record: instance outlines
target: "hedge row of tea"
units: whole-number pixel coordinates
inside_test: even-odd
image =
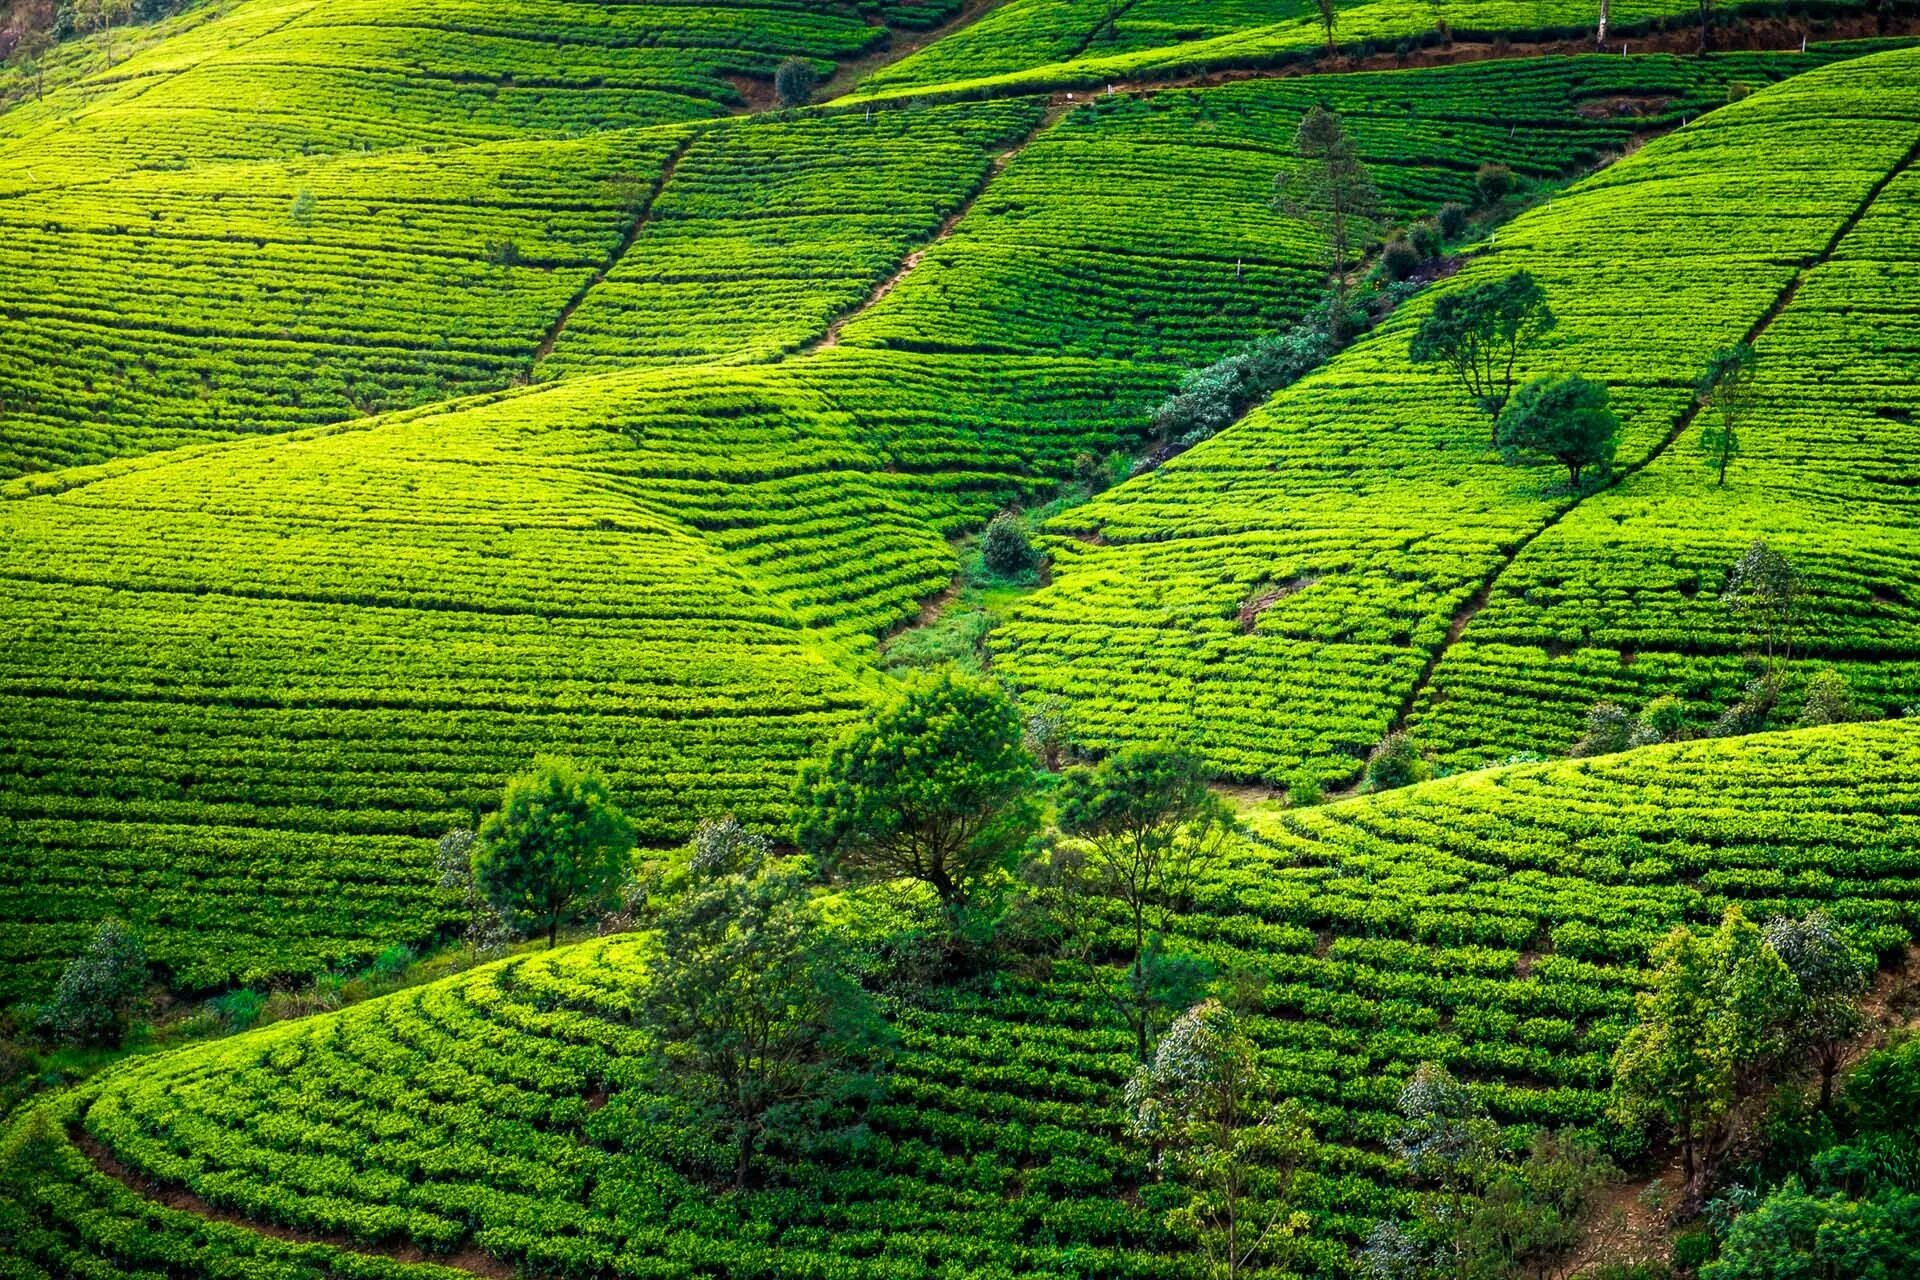
[[[894,3],[878,0],[815,4],[776,0],[603,4],[585,0],[429,0],[398,7],[384,0],[245,0],[82,80],[0,113],[0,191],[55,181],[90,181],[127,171],[412,145],[547,136],[711,118],[745,106],[754,81],[764,86],[785,57],[804,57],[824,73],[842,59],[885,45],[890,33],[879,21],[933,26],[958,11],[958,0]]]
[[[1519,547],[1576,505],[1548,469],[1504,468],[1487,445],[1487,421],[1442,371],[1409,364],[1406,345],[1431,301],[1415,300],[1387,325],[1214,440],[1056,522],[1054,585],[1021,604],[992,644],[1001,676],[1028,693],[1064,695],[1088,744],[1184,736],[1230,773],[1285,781],[1302,763],[1324,777],[1351,777],[1448,640],[1453,618]],[[1645,459],[1671,436],[1711,352],[1744,336],[1865,205],[1867,216],[1835,254],[1836,283],[1880,269],[1896,291],[1907,255],[1876,230],[1884,217],[1910,226],[1904,183],[1872,198],[1920,139],[1919,55],[1895,51],[1814,71],[1694,122],[1498,232],[1496,243],[1436,293],[1527,269],[1544,285],[1560,325],[1520,372],[1574,371],[1609,382],[1624,427],[1620,463]],[[1824,395],[1859,404],[1875,450],[1895,441],[1886,484],[1861,476],[1849,448],[1793,474],[1793,488],[1825,489],[1813,512],[1878,497],[1886,513],[1862,512],[1866,553],[1806,627],[1843,657],[1857,637],[1889,637],[1870,657],[1898,657],[1920,566],[1898,532],[1911,515],[1899,478],[1906,424],[1876,414],[1888,394],[1847,377]],[[1735,547],[1787,517],[1759,459],[1714,516],[1680,515],[1706,484],[1691,440],[1675,446],[1670,462],[1574,515],[1624,544],[1612,515],[1657,505],[1670,521],[1723,519],[1713,536],[1682,549],[1706,609]],[[1514,724],[1472,721],[1482,705],[1455,691],[1462,727],[1452,748],[1569,745],[1568,714],[1586,695],[1567,697],[1546,724],[1531,693],[1513,699]],[[1798,463],[1837,437],[1815,410],[1768,422],[1766,453]],[[1737,688],[1737,641],[1718,646],[1712,631],[1688,645],[1692,676],[1720,696]],[[1676,579],[1619,555],[1596,555],[1582,575],[1621,574],[1612,592],[1673,593]],[[1915,666],[1881,662],[1861,675],[1875,704],[1899,706]],[[1863,326],[1835,319],[1822,341],[1845,346]],[[1684,494],[1662,499],[1664,467],[1689,477]],[[1790,351],[1792,326],[1761,341]],[[1883,363],[1911,365],[1895,341]]]
[[[1281,67],[1321,57],[1329,42],[1318,7],[1311,4],[1211,3],[1206,0],[1141,0],[1117,6],[1102,0],[1011,0],[988,16],[866,77],[847,101],[912,94],[974,96],[1047,90],[1100,89],[1107,85],[1198,76],[1220,71]],[[1334,39],[1342,54],[1401,51],[1457,40],[1592,38],[1598,10],[1575,0],[1452,0],[1440,7],[1423,0],[1346,0],[1338,4]],[[1696,9],[1672,0],[1629,0],[1611,7],[1611,31],[1631,39],[1653,27],[1686,28]]]
[[[1722,487],[1694,437],[1682,441],[1629,484],[1589,502],[1526,548],[1440,666],[1413,722],[1422,741],[1449,762],[1470,765],[1523,749],[1558,751],[1577,736],[1585,708],[1606,697],[1633,709],[1667,693],[1689,699],[1696,719],[1707,720],[1747,680],[1741,627],[1717,599],[1727,570],[1756,535],[1787,556],[1802,576],[1808,597],[1792,630],[1802,673],[1830,664],[1848,677],[1859,713],[1873,715],[1920,703],[1920,506],[1913,495],[1920,482],[1920,320],[1912,305],[1920,276],[1920,170],[1910,166],[1898,175],[1828,259],[1810,271],[1789,304],[1756,345],[1764,365],[1738,457]]]
[[[1194,173],[1240,164],[1244,220],[1292,247],[1291,274],[1305,276],[1300,233],[1265,213],[1270,172],[1306,100],[1280,84],[1179,96],[1163,109],[1114,103],[1043,129],[970,210],[953,239],[995,285],[979,311],[1027,304],[1089,316],[1087,351],[1153,357],[1128,361],[1053,354],[1046,331],[1009,329],[1011,350],[888,350],[888,333],[955,292],[930,255],[831,348],[775,363],[577,376],[473,406],[18,480],[0,506],[8,738],[0,794],[0,918],[11,923],[9,991],[41,990],[101,913],[131,913],[178,984],[192,988],[312,968],[433,932],[427,839],[490,804],[503,777],[545,748],[606,765],[653,840],[677,836],[705,812],[779,822],[793,765],[867,703],[873,640],[947,585],[955,562],[945,539],[1070,475],[1077,458],[1130,438],[1177,371],[1168,357],[1298,316],[1270,298],[1266,316],[1200,328],[1217,285],[1183,268],[1160,273],[1128,304],[1094,304],[1135,290],[1141,256],[1111,220],[1077,281],[1020,278],[1038,256],[997,227],[1020,202],[1055,233],[1139,172],[1134,157],[1171,156]],[[710,355],[722,341],[789,347],[867,289],[883,238],[899,253],[980,180],[992,150],[1036,124],[1033,105],[1014,103],[744,124],[699,133],[679,156],[634,249],[573,314],[549,362],[555,373],[625,346],[634,359],[666,360],[677,333]],[[1459,187],[1458,143],[1541,174],[1618,143],[1625,125],[1578,111],[1598,72],[1572,60],[1549,74],[1508,67],[1503,78],[1528,116],[1502,131],[1474,124],[1464,103],[1493,84],[1483,67],[1325,81],[1342,103],[1386,102],[1366,133],[1408,211]],[[1171,181],[1138,186],[1125,207],[1152,235],[1174,242],[1206,225],[1218,266],[1235,244],[1235,210]],[[753,315],[713,293],[719,258],[750,244],[770,303]],[[574,188],[590,195],[633,133],[569,143],[465,149],[454,159],[571,150],[603,161]],[[362,206],[318,186],[310,225],[348,253]],[[310,848],[278,897],[260,893],[294,847]],[[1196,121],[1224,135],[1210,155],[1176,141]],[[1197,337],[1124,316],[1189,315]],[[899,180],[897,199],[860,180],[860,166]],[[321,164],[379,167],[408,172],[398,155]],[[351,883],[368,908],[343,916],[337,889]],[[858,262],[821,261],[853,245]]]
[[[1403,224],[1451,202],[1475,203],[1474,172],[1482,164],[1502,164],[1528,179],[1558,178],[1627,148],[1637,134],[1682,122],[1725,102],[1730,84],[1764,85],[1846,55],[1837,45],[1802,55],[1733,55],[1713,59],[1589,57],[1474,65],[1410,73],[1344,75],[1245,83],[1206,90],[1101,98],[1070,112],[1026,147],[952,234],[928,252],[909,282],[844,330],[844,342],[934,351],[1051,351],[1204,364],[1259,332],[1284,329],[1314,304],[1324,285],[1323,251],[1313,230],[1274,207],[1275,177],[1290,169],[1298,120],[1315,103],[1339,112],[1372,173],[1388,223]]]
[[[716,1202],[705,1169],[727,1153],[646,1084],[636,1014],[640,941],[619,938],[502,964],[346,1011],[131,1065],[58,1107],[130,1169],[263,1223],[442,1250],[475,1246],[506,1263],[566,1275],[1192,1276],[1194,1263],[1163,1233],[1142,1150],[1124,1138],[1119,1096],[1132,1064],[1130,1035],[1075,965],[1033,966],[887,1003],[902,1048],[856,1142],[777,1152],[757,1190]],[[1677,922],[1711,922],[1732,902],[1758,917],[1822,907],[1879,950],[1903,949],[1920,917],[1920,726],[1898,722],[1657,749],[1603,760],[1478,774],[1330,807],[1265,815],[1203,883],[1170,934],[1250,993],[1247,1025],[1284,1090],[1308,1104],[1321,1145],[1301,1189],[1314,1220],[1300,1270],[1341,1276],[1373,1220],[1404,1208],[1404,1173],[1382,1149],[1399,1087],[1418,1061],[1440,1061],[1468,1080],[1518,1144],[1534,1126],[1595,1127],[1604,1108],[1611,1052],[1628,1026],[1648,943]],[[44,1269],[63,1247],[106,1261],[150,1242],[87,1239],[82,1223],[99,1186],[70,1156],[55,1178],[13,1189],[6,1210],[29,1222],[27,1261]]]
[[[871,638],[949,582],[954,556],[944,537],[1052,484],[1083,453],[1122,435],[1161,375],[1098,361],[941,359],[841,349],[785,364],[579,378],[460,409],[220,445],[19,481],[0,505],[0,699],[9,731],[0,745],[0,944],[9,995],[41,990],[99,916],[118,909],[147,930],[153,955],[187,988],[313,967],[396,940],[421,941],[443,917],[423,907],[433,836],[495,803],[502,780],[537,752],[559,750],[601,763],[650,841],[680,836],[702,813],[779,823],[796,765],[871,700]]]
[[[819,334],[834,315],[855,305],[981,183],[992,149],[1034,127],[1040,107],[1021,102],[787,121],[757,120],[699,130],[616,131],[572,142],[531,142],[139,174],[111,183],[45,187],[0,202],[0,304],[11,339],[0,354],[7,432],[0,450],[0,476],[215,439],[323,423],[495,389],[525,377],[571,304],[585,293],[539,376],[606,364],[685,363],[727,356],[761,359]],[[596,275],[618,256],[619,266],[603,284]]]

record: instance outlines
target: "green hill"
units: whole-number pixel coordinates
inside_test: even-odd
[[[955,571],[948,536],[978,526],[1008,501],[1046,496],[1087,455],[1132,439],[1185,360],[1210,358],[1310,305],[1311,254],[1298,225],[1265,208],[1299,114],[1321,93],[1350,106],[1390,202],[1406,217],[1464,193],[1482,159],[1550,177],[1629,144],[1644,121],[1590,109],[1638,82],[1676,114],[1723,96],[1730,78],[1780,75],[1831,55],[1713,62],[1585,60],[1249,85],[1093,105],[1044,122],[1028,101],[743,122],[696,133],[621,131],[574,142],[476,145],[441,157],[404,152],[275,166],[314,194],[311,221],[242,274],[262,291],[235,314],[269,304],[324,245],[354,272],[387,271],[390,291],[332,281],[301,343],[142,331],[153,351],[237,385],[258,374],[257,431],[352,411],[328,399],[322,370],[376,369],[384,348],[331,331],[332,321],[418,323],[423,295],[406,255],[369,256],[364,206],[315,174],[404,189],[415,166],[436,165],[438,211],[395,196],[375,226],[413,220],[422,256],[453,226],[475,239],[515,229],[457,198],[461,173],[488,194],[547,172],[604,204],[578,234],[590,255],[620,232],[604,176],[652,156],[659,187],[612,272],[466,262],[481,285],[427,292],[495,353],[492,376],[528,370],[541,314],[528,298],[519,350],[502,350],[503,280],[538,281],[547,304],[587,283],[529,388],[450,406],[20,478],[0,496],[7,736],[0,785],[0,918],[11,921],[7,989],[26,994],[49,983],[94,918],[116,909],[155,927],[154,956],[189,989],[292,972],[430,937],[445,918],[430,888],[429,839],[488,806],[503,777],[537,750],[567,750],[607,764],[651,841],[675,838],[708,813],[779,824],[794,767],[875,696],[874,637],[914,617]],[[54,417],[14,419],[48,450],[140,450],[194,435],[202,384],[144,355],[110,381],[96,346],[57,341],[24,351],[32,377],[95,381],[99,396],[41,403],[124,414],[127,434],[84,435]],[[283,214],[285,191],[228,200],[227,168],[152,176],[155,208]],[[169,317],[207,295],[142,274],[99,312],[110,323],[148,306]],[[157,235],[141,250],[226,274],[227,242]],[[921,256],[885,295],[834,329],[911,250]],[[1515,105],[1505,129],[1480,122],[1473,104],[1498,91]],[[524,251],[550,254],[558,235],[529,220]],[[457,360],[428,347],[406,379]],[[298,377],[281,362],[289,346],[315,352]],[[365,883],[365,907],[343,909],[340,887]],[[21,201],[95,199],[83,188]],[[1024,655],[1003,669],[1034,688]],[[445,394],[404,380],[392,396]]]
[[[46,1108],[133,1172],[276,1226],[484,1257],[558,1274],[923,1276],[971,1274],[1186,1276],[1192,1271],[1162,1229],[1140,1150],[1121,1139],[1118,1101],[1132,1062],[1130,1038],[1074,966],[1004,972],[887,1002],[903,1046],[857,1150],[782,1151],[763,1188],[716,1203],[701,1176],[712,1139],[637,1075],[642,1036],[631,1013],[645,939],[629,935],[495,965],[363,1006],[132,1064]],[[1626,1028],[1647,942],[1678,921],[1711,922],[1731,902],[1758,916],[1822,905],[1888,949],[1902,949],[1916,926],[1919,730],[1903,722],[1666,747],[1593,761],[1472,774],[1375,798],[1267,816],[1199,888],[1173,932],[1220,968],[1262,977],[1248,1022],[1288,1093],[1308,1101],[1321,1144],[1305,1184],[1308,1268],[1337,1274],[1373,1219],[1402,1205],[1401,1168],[1380,1147],[1396,1094],[1416,1061],[1440,1061],[1464,1076],[1504,1125],[1589,1126],[1603,1109],[1609,1052]],[[0,1200],[30,1276],[172,1258],[172,1275],[217,1275],[237,1245],[153,1209],[141,1230],[103,1233],[94,1225],[123,1192],[71,1152],[57,1126],[37,1144],[46,1172]],[[290,1249],[255,1237],[248,1247],[272,1257]]]
[[[1415,727],[1451,760],[1492,760],[1522,749],[1564,752],[1596,696],[1684,691],[1707,713],[1730,702],[1744,678],[1740,640],[1713,611],[1725,571],[1749,540],[1844,507],[1864,550],[1852,561],[1841,542],[1809,550],[1804,651],[1850,665],[1860,699],[1875,710],[1905,706],[1920,683],[1904,620],[1919,570],[1903,532],[1901,458],[1912,449],[1899,391],[1832,389],[1840,404],[1863,393],[1872,449],[1892,462],[1863,475],[1842,442],[1846,431],[1823,413],[1768,415],[1751,461],[1717,494],[1683,426],[1709,353],[1753,333],[1788,382],[1819,373],[1797,359],[1869,360],[1880,339],[1832,314],[1826,282],[1899,275],[1915,233],[1910,174],[1920,133],[1913,54],[1895,51],[1813,72],[1695,121],[1516,221],[1437,294],[1526,268],[1544,284],[1561,323],[1523,372],[1576,371],[1608,381],[1625,426],[1618,485],[1584,502],[1556,494],[1549,468],[1507,469],[1485,443],[1486,421],[1441,370],[1409,364],[1406,343],[1431,301],[1416,300],[1375,333],[1214,440],[1055,522],[1055,583],[1022,605],[993,643],[1000,672],[1018,688],[1072,699],[1078,729],[1097,744],[1189,733],[1224,771],[1281,782],[1302,765],[1341,780],[1417,699]],[[1615,547],[1700,518],[1710,533],[1660,542],[1658,569]],[[1465,671],[1501,661],[1527,673],[1495,694]],[[1525,616],[1545,653],[1531,657],[1494,629]],[[1663,640],[1660,611],[1685,605],[1686,641]],[[1608,626],[1635,630],[1626,671]],[[1471,633],[1507,647],[1453,646]]]

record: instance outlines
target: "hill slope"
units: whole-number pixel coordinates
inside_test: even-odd
[[[52,1108],[134,1173],[282,1227],[459,1250],[549,1270],[653,1276],[768,1273],[870,1276],[1191,1274],[1162,1230],[1141,1152],[1120,1133],[1120,1092],[1131,1065],[1129,1037],[1073,965],[1033,966],[887,1001],[903,1047],[858,1148],[784,1152],[762,1188],[716,1202],[702,1170],[716,1154],[705,1129],[647,1091],[632,1016],[644,940],[628,936],[500,964],[363,1006],[131,1065]],[[1758,917],[1821,905],[1889,951],[1903,948],[1919,922],[1920,726],[1898,722],[1654,749],[1599,760],[1476,774],[1330,807],[1264,816],[1168,928],[1221,970],[1257,975],[1248,1022],[1288,1093],[1308,1102],[1322,1145],[1303,1188],[1314,1222],[1302,1263],[1310,1274],[1345,1274],[1348,1246],[1401,1204],[1400,1169],[1378,1149],[1400,1084],[1418,1060],[1445,1062],[1509,1125],[1589,1126],[1602,1111],[1609,1053],[1626,1026],[1647,942],[1677,921],[1709,922],[1731,901]],[[10,1186],[0,1213],[14,1215],[29,1265],[53,1269],[74,1252],[108,1261],[153,1250],[143,1237],[91,1235],[88,1202],[120,1194],[69,1154],[54,1175]],[[225,1243],[180,1241],[178,1220],[158,1224],[194,1276]]]
[[[1815,277],[1897,269],[1917,228],[1906,179],[1920,142],[1919,54],[1895,51],[1809,73],[1697,121],[1518,220],[1433,296],[1526,268],[1544,284],[1561,324],[1521,372],[1576,371],[1609,382],[1624,425],[1618,489],[1584,504],[1555,490],[1552,468],[1505,468],[1486,444],[1487,422],[1439,368],[1410,365],[1405,346],[1432,300],[1415,300],[1380,330],[1208,443],[1055,522],[1055,583],[1023,604],[993,642],[999,672],[1019,688],[1068,697],[1092,745],[1187,734],[1226,772],[1281,781],[1303,764],[1324,778],[1345,778],[1401,716],[1517,553],[1628,509],[1671,510],[1677,522],[1703,483],[1689,443],[1676,445],[1709,353],[1758,330],[1761,349],[1793,350],[1769,325],[1820,325]],[[1901,532],[1906,486],[1861,479],[1836,448],[1832,470],[1818,464],[1794,476],[1818,509],[1866,492],[1886,503],[1885,535],[1872,537],[1874,587],[1822,581],[1804,628],[1814,652],[1839,658],[1870,644],[1857,689],[1869,707],[1900,707],[1920,685],[1919,656],[1899,639],[1920,568]],[[1523,691],[1504,722],[1499,704],[1466,703],[1435,714],[1457,726],[1446,746],[1466,759],[1569,744],[1580,692],[1545,719]],[[1735,547],[1781,520],[1760,462],[1721,500],[1718,532],[1683,552],[1705,612]],[[1715,706],[1737,687],[1739,640],[1716,626],[1660,672]],[[1765,428],[1766,452],[1816,457],[1832,439],[1817,421],[1791,416]],[[1619,574],[1611,593],[1645,588],[1631,559],[1609,555],[1580,569],[1585,578]],[[1894,417],[1877,419],[1874,446],[1900,457],[1911,448],[1894,393]],[[1825,394],[1877,403],[1876,392],[1841,384]],[[1696,480],[1677,495],[1661,487],[1671,469]],[[1845,345],[1858,329],[1838,321],[1824,341]],[[1558,645],[1584,644],[1576,613]],[[1674,460],[1635,474],[1674,445]]]
[[[652,841],[677,837],[705,813],[780,823],[793,767],[872,698],[874,636],[915,617],[955,570],[947,538],[1070,477],[1077,460],[1129,440],[1181,367],[1297,317],[1310,296],[1309,250],[1298,226],[1267,211],[1273,175],[1312,93],[1278,82],[1100,104],[1049,119],[1024,102],[726,124],[691,136],[653,130],[450,152],[447,182],[513,158],[581,161],[581,192],[668,135],[685,141],[629,249],[569,313],[533,388],[471,403],[23,478],[0,494],[0,615],[9,621],[0,698],[16,731],[0,745],[0,905],[9,992],[40,990],[98,916],[118,909],[152,928],[156,958],[186,988],[312,969],[436,931],[428,840],[487,806],[504,776],[538,750],[567,751],[604,764]],[[1461,193],[1482,158],[1553,175],[1628,143],[1641,122],[1590,110],[1635,82],[1679,111],[1724,93],[1725,79],[1807,65],[1751,58],[1695,68],[1666,60],[1590,60],[1329,79],[1315,87],[1350,106],[1393,206],[1407,216]],[[358,204],[321,190],[310,233],[358,264]],[[351,318],[405,314],[414,294],[362,288]],[[87,346],[55,343],[41,367],[99,377]],[[398,154],[315,161],[323,169],[411,173]],[[756,286],[715,296],[716,263],[751,262]],[[1476,104],[1498,91],[1515,105],[1504,129],[1478,120]],[[141,430],[158,425],[152,399],[112,398]],[[342,910],[338,893],[364,884],[365,910]],[[197,240],[155,240],[174,253],[206,251]],[[857,305],[881,274],[891,285],[870,307]],[[268,343],[259,371],[283,380]],[[664,367],[594,375],[615,362]]]

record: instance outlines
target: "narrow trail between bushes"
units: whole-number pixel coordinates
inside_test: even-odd
[[[142,1198],[174,1211],[233,1226],[288,1243],[322,1246],[371,1260],[392,1261],[404,1264],[437,1266],[488,1280],[514,1280],[518,1269],[473,1246],[445,1254],[432,1254],[412,1245],[375,1245],[340,1234],[303,1230],[261,1221],[215,1205],[183,1186],[155,1181],[130,1169],[77,1122],[67,1130],[67,1137],[101,1175],[112,1179]]]
[[[636,205],[634,215],[621,240],[607,260],[575,293],[563,307],[537,347],[522,382],[531,382],[537,373],[539,364],[550,356],[574,314],[596,288],[605,282],[635,244],[650,221],[654,206],[671,181],[681,161],[700,135],[699,130],[690,133],[674,147],[644,196]]]
[[[893,292],[920,264],[927,254],[948,238],[1011,163],[1029,146],[1072,110],[1070,105],[1049,106],[1027,134],[1006,150],[994,156],[976,186],[942,222],[929,239],[906,254],[896,269],[876,284],[864,299],[835,319],[821,335],[797,348],[794,354],[805,355],[837,346],[843,329],[847,324],[859,319]]]
[[[1421,673],[1404,698],[1389,728],[1388,734],[1404,731],[1442,661],[1488,603],[1500,580],[1531,544],[1592,498],[1619,488],[1657,461],[1685,435],[1704,407],[1698,399],[1691,397],[1665,436],[1639,459],[1617,470],[1605,483],[1560,505],[1532,530],[1502,550],[1501,556],[1480,584],[1455,613],[1443,642],[1432,651]],[[1849,215],[1841,221],[1820,251],[1802,262],[1768,307],[1750,326],[1742,341],[1755,344],[1789,306],[1812,273],[1829,262],[1845,240],[1894,181],[1920,161],[1920,140],[1916,140],[1906,153],[1872,185]]]

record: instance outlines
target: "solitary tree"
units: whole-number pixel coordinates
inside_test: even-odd
[[[1730,570],[1720,598],[1722,602],[1743,625],[1750,640],[1762,649],[1768,668],[1791,661],[1796,613],[1804,587],[1798,573],[1785,556],[1774,550],[1763,540],[1755,539]]]
[[[508,781],[501,808],[482,821],[474,851],[473,876],[482,893],[510,926],[528,932],[544,930],[552,948],[561,922],[582,908],[603,909],[612,904],[626,875],[635,840],[632,825],[613,800],[603,778],[568,761],[545,757],[536,760],[531,770]]]
[[[41,1014],[41,1025],[56,1037],[72,1043],[117,1045],[126,1035],[134,1010],[145,993],[149,977],[147,954],[138,936],[122,921],[109,918],[97,927],[86,948],[68,964]]]
[[[1609,391],[1604,384],[1573,375],[1535,379],[1518,390],[1508,406],[1499,444],[1510,463],[1541,455],[1555,460],[1567,467],[1570,487],[1578,489],[1583,473],[1592,468],[1607,471],[1615,453],[1620,423],[1609,407]]]
[[[1689,1202],[1695,1203],[1732,1135],[1729,1118],[1785,1047],[1785,1030],[1798,1006],[1799,990],[1792,975],[1755,926],[1736,908],[1730,908],[1718,929],[1703,937],[1680,925],[1655,948],[1652,989],[1640,997],[1637,1021],[1614,1054],[1614,1113],[1625,1123],[1663,1122],[1681,1148]]]
[[[1037,813],[1030,793],[1035,763],[1025,748],[1019,715],[996,686],[948,670],[913,681],[868,723],[855,728],[832,747],[825,759],[803,766],[797,789],[797,842],[833,869],[870,880],[914,879],[929,885],[956,925],[982,883],[1010,865],[1037,828]]]
[[[790,108],[805,106],[810,102],[818,83],[818,76],[812,63],[805,58],[789,57],[777,67],[775,78],[775,91],[782,105]]]
[[[643,1006],[654,1034],[651,1058],[661,1084],[707,1110],[724,1130],[733,1149],[733,1186],[745,1188],[754,1156],[771,1140],[815,1131],[833,1112],[869,1092],[888,1043],[886,1029],[867,997],[849,977],[840,949],[818,920],[804,877],[765,858],[761,844],[735,842],[726,860],[696,865],[693,887],[662,914],[647,967],[650,982]]]
[[[1208,787],[1204,763],[1192,752],[1162,744],[1124,748],[1094,767],[1071,770],[1064,778],[1058,809],[1061,830],[1084,841],[1091,852],[1088,864],[1094,890],[1121,903],[1129,923],[1129,998],[1122,1007],[1135,1035],[1138,1060],[1147,1060],[1154,988],[1146,973],[1150,914],[1164,913],[1191,888],[1196,877],[1217,854],[1222,838],[1235,826],[1231,810]]]
[[[13,57],[20,72],[34,80],[36,101],[44,100],[44,57],[54,44],[52,33],[36,26],[22,32],[14,48]]]
[[[1717,484],[1724,486],[1729,465],[1740,449],[1738,429],[1752,403],[1759,356],[1750,344],[1742,342],[1715,352],[1696,389],[1697,401],[1710,416],[1702,434],[1702,447],[1717,472]]]
[[[1197,1239],[1213,1275],[1232,1279],[1255,1271],[1263,1258],[1277,1258],[1286,1242],[1306,1226],[1306,1216],[1292,1207],[1291,1192],[1295,1173],[1314,1148],[1305,1110],[1294,1100],[1276,1101],[1274,1084],[1231,1011],[1216,1000],[1206,1000],[1178,1018],[1158,1046],[1150,1063],[1141,1066],[1127,1087],[1126,1100],[1132,1134],[1152,1147],[1157,1169],[1186,1189],[1187,1202],[1167,1215],[1170,1226]]]
[[[1450,1237],[1456,1262],[1467,1257],[1467,1241],[1471,1212],[1470,1198],[1493,1173],[1499,1158],[1499,1128],[1479,1101],[1440,1064],[1422,1063],[1399,1097],[1401,1123],[1389,1146],[1405,1163],[1411,1177],[1435,1190],[1436,1198],[1424,1208],[1424,1216],[1439,1231]]]
[[[1347,323],[1347,270],[1379,214],[1378,192],[1339,116],[1318,105],[1309,110],[1298,128],[1295,140],[1297,163],[1289,175],[1282,175],[1279,207],[1290,216],[1306,221],[1317,231],[1326,245],[1333,306],[1330,327],[1336,338],[1343,336]]]
[[[1810,1058],[1820,1078],[1820,1107],[1823,1112],[1831,1109],[1834,1080],[1850,1043],[1865,1031],[1869,1021],[1859,1005],[1869,988],[1873,964],[1847,944],[1827,914],[1818,910],[1800,918],[1778,917],[1768,922],[1764,937],[1798,984],[1801,1002],[1788,1021],[1792,1043]]]
[[[1337,12],[1337,0],[1316,0],[1318,14],[1324,33],[1327,52],[1330,57],[1338,54],[1336,38]]]
[[[1417,364],[1437,363],[1445,365],[1476,404],[1492,418],[1491,442],[1499,445],[1501,416],[1512,395],[1518,358],[1557,325],[1541,286],[1524,270],[1500,280],[1446,294],[1439,298],[1410,343],[1410,358]]]

